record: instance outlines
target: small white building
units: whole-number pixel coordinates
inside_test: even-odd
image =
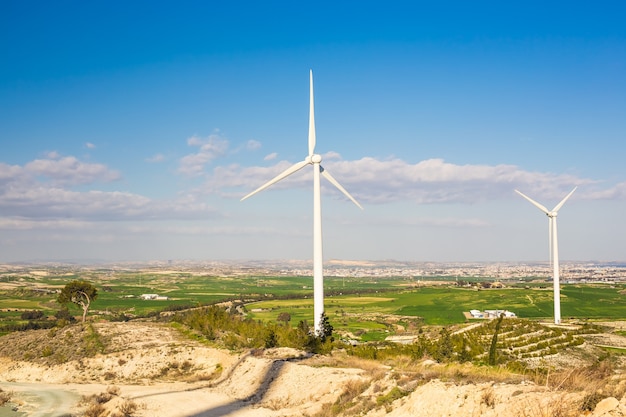
[[[517,317],[516,314],[507,310],[485,310],[484,312],[476,309],[471,309],[469,313],[472,319],[492,319],[499,318],[503,313],[505,318],[513,318]]]
[[[470,314],[472,317],[473,318],[484,318],[484,314],[481,311],[473,309],[471,311],[470,309]]]
[[[154,300],[159,295],[157,294],[143,294],[139,297],[143,300]]]
[[[499,318],[503,313],[505,318],[512,318],[516,317],[516,314],[507,310],[485,310],[484,314],[486,318]]]
[[[160,296],[157,294],[143,294],[139,297],[143,300],[168,300],[168,297],[166,296]]]

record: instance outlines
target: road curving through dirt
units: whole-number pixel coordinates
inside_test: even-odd
[[[12,392],[12,399],[9,407],[0,407],[0,417],[20,417],[24,416],[33,417],[61,417],[71,415],[73,410],[82,397],[75,392],[65,388],[61,385],[53,385],[37,383],[24,383],[2,382],[0,386],[4,391]]]

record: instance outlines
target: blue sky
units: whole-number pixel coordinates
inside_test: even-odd
[[[273,2],[53,2],[12,0],[0,4],[0,262],[31,260],[310,259],[312,252],[312,174],[309,168],[242,203],[240,198],[307,154],[309,69],[314,73],[318,154],[323,154],[323,165],[366,208],[361,212],[330,186],[322,184],[325,259],[441,261],[540,261],[548,259],[547,217],[514,192],[516,188],[551,208],[575,186],[579,187],[558,215],[560,259],[626,261],[626,166],[626,6],[621,2],[525,2],[514,5],[500,2]]]

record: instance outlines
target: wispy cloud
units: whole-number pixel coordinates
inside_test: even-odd
[[[165,156],[162,154],[158,153],[148,158],[146,158],[146,162],[153,163],[159,163],[164,161],[165,160]]]
[[[86,148],[91,149],[95,149],[96,147],[96,145],[90,142],[86,142],[85,145]]]
[[[246,144],[246,150],[251,151],[257,150],[261,148],[261,144],[259,141],[253,140],[249,140]]]
[[[275,160],[277,158],[278,154],[275,152],[269,154],[264,157],[264,160],[267,161]]]
[[[29,181],[47,182],[56,186],[66,186],[95,183],[98,182],[110,182],[121,179],[121,175],[117,171],[109,169],[106,165],[95,163],[85,163],[72,156],[61,157],[57,152],[49,152],[45,158],[32,160],[23,166],[15,165],[10,166],[0,162],[0,180],[7,182],[15,182],[22,183]]]
[[[201,138],[195,135],[187,139],[187,145],[200,148],[196,153],[185,155],[180,161],[179,172],[185,175],[192,176],[198,176],[203,174],[205,165],[217,158],[224,155],[227,152],[229,144],[227,140],[216,134],[212,134],[205,138]]]

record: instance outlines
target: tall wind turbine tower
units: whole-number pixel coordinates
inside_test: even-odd
[[[343,188],[332,175],[321,166],[322,156],[315,153],[316,137],[315,132],[314,109],[313,78],[311,69],[310,74],[310,100],[309,123],[308,146],[308,154],[304,160],[293,165],[275,177],[241,199],[242,201],[266,188],[298,171],[308,165],[313,165],[313,267],[314,289],[314,331],[317,336],[322,335],[321,321],[324,310],[323,267],[322,234],[320,174],[338,189],[356,205],[363,210],[361,205]]]
[[[549,217],[549,236],[550,258],[552,262],[553,270],[554,305],[554,324],[561,324],[560,295],[560,286],[558,249],[557,226],[556,218],[557,219],[558,212],[564,204],[574,192],[577,187],[574,187],[574,189],[550,211],[544,206],[517,190],[514,191],[523,197],[538,208]]]

